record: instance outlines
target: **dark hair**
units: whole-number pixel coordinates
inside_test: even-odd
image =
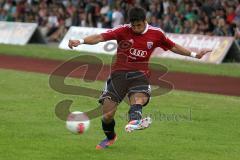
[[[144,9],[140,7],[134,7],[130,9],[128,13],[128,17],[130,22],[141,21],[147,20],[146,19],[146,13]]]

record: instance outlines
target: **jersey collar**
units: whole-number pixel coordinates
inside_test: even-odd
[[[149,26],[147,22],[146,25],[145,30],[140,34],[145,34],[148,30]]]

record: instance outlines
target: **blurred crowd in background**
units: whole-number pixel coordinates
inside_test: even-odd
[[[140,6],[146,9],[147,19],[148,23],[156,27],[162,28],[165,32],[172,33],[195,34],[200,34],[222,36],[234,36],[240,45],[240,0],[0,0],[0,21],[34,22],[38,23],[43,34],[50,41],[60,41],[70,26],[100,27],[101,28],[111,28],[127,22],[127,11],[134,6]]]

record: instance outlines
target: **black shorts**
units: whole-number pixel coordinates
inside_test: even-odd
[[[132,93],[144,93],[148,96],[148,100],[144,105],[145,107],[149,101],[150,96],[151,92],[151,88],[150,86],[148,77],[143,73],[139,71],[116,71],[112,73],[108,79],[105,85],[105,87],[99,99],[99,103],[103,103],[103,101],[105,98],[109,98],[113,101],[119,103],[123,100],[126,95],[127,95],[129,98]]]

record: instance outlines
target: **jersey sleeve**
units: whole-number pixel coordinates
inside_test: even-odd
[[[111,40],[118,40],[121,35],[126,31],[126,27],[123,25],[121,25],[112,29],[107,30],[106,32],[100,34],[102,35],[104,40],[106,41]]]
[[[164,50],[166,51],[172,49],[175,45],[175,43],[171,40],[163,33],[161,31],[160,36],[159,43],[159,47],[160,47]]]

